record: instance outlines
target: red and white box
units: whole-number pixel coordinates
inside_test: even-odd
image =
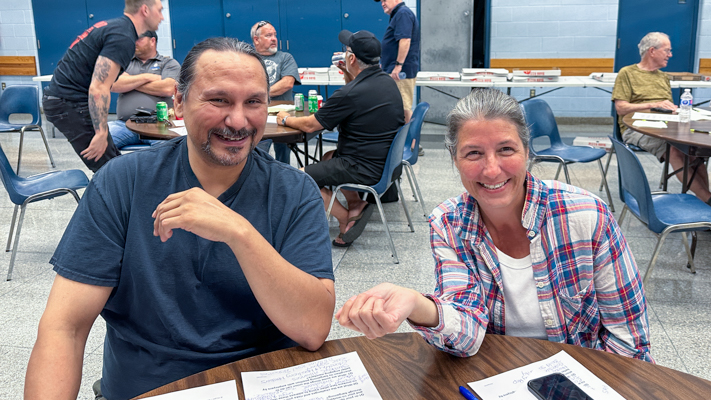
[[[329,81],[329,68],[323,67],[325,68],[298,68],[300,79],[303,83],[304,81],[308,82],[309,81]]]
[[[561,76],[561,70],[558,68],[552,68],[554,69],[542,70],[532,70],[514,69],[512,73],[513,73],[514,78],[519,77],[557,77]]]
[[[539,77],[519,76],[514,76],[512,80],[514,82],[557,82],[560,78],[556,76],[549,77],[537,76]]]
[[[573,145],[578,146],[587,146],[595,148],[603,149],[609,151],[612,147],[612,143],[608,137],[576,137],[573,142]]]
[[[461,81],[460,72],[421,72],[423,71],[417,73],[417,81]]]

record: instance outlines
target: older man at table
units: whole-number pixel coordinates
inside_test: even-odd
[[[672,47],[668,35],[660,32],[651,32],[644,36],[638,45],[641,58],[640,63],[624,67],[619,72],[613,89],[612,98],[614,102],[623,139],[626,143],[633,144],[653,154],[660,162],[664,160],[666,149],[666,141],[648,136],[626,127],[622,122],[622,117],[630,113],[656,107],[676,111],[677,107],[673,102],[669,79],[665,72],[659,70],[667,65],[668,59],[672,57]],[[708,173],[704,165],[698,165],[695,157],[690,157],[690,164],[695,165],[696,175],[693,181],[688,182],[688,187],[701,200],[711,205],[711,193],[709,189]],[[671,146],[669,162],[675,170],[682,171],[684,163],[684,155],[677,147]],[[684,173],[679,172],[675,175],[681,182]]]
[[[297,65],[292,54],[278,50],[278,45],[277,33],[273,25],[267,21],[260,21],[253,26],[251,30],[251,35],[255,49],[263,58],[268,72],[270,87],[270,100],[282,100],[289,101],[293,100],[293,86],[301,84]],[[274,143],[274,148],[275,158],[283,163],[290,164],[290,156],[291,152],[286,143]],[[271,144],[271,140],[265,140],[259,146],[267,152]]]
[[[172,97],[175,90],[175,86],[180,70],[180,65],[174,58],[157,54],[157,35],[155,31],[149,30],[142,34],[136,42],[136,49],[134,57],[126,70],[111,87],[112,92],[120,93],[117,103],[117,120],[108,122],[109,131],[116,146],[120,151],[124,146],[142,144],[152,145],[163,142],[158,140],[141,140],[139,135],[127,128],[125,122],[135,113],[137,108],[154,110],[158,102],[165,102],[169,108],[173,108],[173,101]]]
[[[344,30],[339,33],[339,39],[346,47],[344,73],[346,85],[338,89],[316,113],[307,117],[291,117],[289,113],[279,112],[276,123],[308,132],[324,129],[332,130],[339,126],[339,138],[336,151],[325,154],[322,162],[305,167],[305,172],[312,177],[320,188],[325,206],[329,204],[333,192],[325,187],[345,183],[358,183],[372,186],[381,178],[390,146],[395,135],[404,122],[402,99],[395,83],[379,66],[381,46],[377,38],[368,31],[351,32]],[[335,201],[332,212],[339,222],[340,234],[332,243],[339,247],[347,247],[361,234],[374,208],[360,198],[357,192],[344,191],[348,208]]]
[[[213,38],[197,44],[186,56],[175,95],[175,115],[184,118],[188,136],[117,158],[95,174],[51,261],[57,274],[42,318],[26,376],[25,399],[76,399],[80,383],[84,347],[90,329],[99,313],[106,321],[103,376],[95,391],[112,400],[127,399],[189,375],[246,357],[297,345],[313,351],[321,346],[329,333],[335,300],[327,224],[316,185],[306,174],[275,161],[260,150],[252,151],[265,131],[269,90],[265,64],[249,44],[229,38]]]

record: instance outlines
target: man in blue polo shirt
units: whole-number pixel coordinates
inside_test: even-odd
[[[329,333],[335,302],[328,228],[318,188],[306,174],[277,161],[255,148],[266,127],[269,87],[266,67],[251,45],[228,38],[211,38],[194,46],[184,60],[174,98],[176,116],[183,117],[188,134],[159,146],[113,159],[94,175],[51,261],[56,275],[26,374],[25,399],[76,399],[80,383],[84,349],[89,331],[99,313],[106,322],[102,378],[94,387],[98,399],[125,400],[189,375],[250,356],[297,345],[313,351],[321,346]]]

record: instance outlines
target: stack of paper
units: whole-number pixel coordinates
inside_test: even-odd
[[[588,76],[591,78],[602,82],[615,82],[617,75],[617,73],[592,73]]]
[[[557,68],[546,70],[527,70],[513,69],[513,82],[519,81],[518,82],[524,81],[529,82],[553,82],[558,81],[559,76],[561,76],[561,70]]]

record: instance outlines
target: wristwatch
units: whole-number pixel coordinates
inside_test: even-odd
[[[286,121],[289,116],[285,116],[282,120],[282,122],[281,120],[283,126],[286,126]]]
[[[396,66],[401,66],[404,64],[396,60],[395,63]]]

